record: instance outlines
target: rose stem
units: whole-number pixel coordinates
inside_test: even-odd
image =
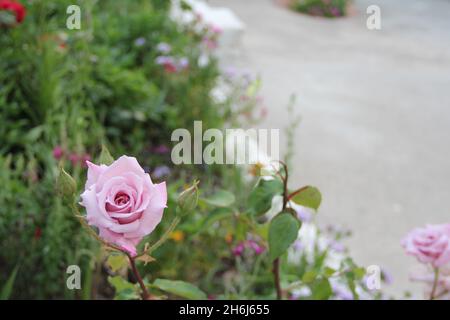
[[[150,295],[136,267],[135,261],[133,257],[131,255],[127,254],[128,258],[129,258],[131,267],[134,275],[138,282],[142,290],[142,296],[144,300],[148,300],[150,297]]]
[[[277,258],[273,261],[273,269],[274,279],[275,289],[276,287],[277,300],[281,300],[282,298],[282,291],[280,281],[280,260],[281,259]],[[287,166],[284,162],[280,161],[280,164],[283,166],[285,173],[284,177],[280,176],[282,178],[283,184],[283,206],[282,210],[284,211],[286,208],[289,199],[288,198],[287,181],[288,183],[288,171]]]
[[[277,300],[281,300],[282,298],[282,292],[280,282],[279,270],[280,262],[279,258],[276,258],[273,262],[273,269],[275,288],[276,288]]]
[[[435,295],[439,278],[439,268],[434,268],[434,280],[433,285],[430,296],[430,300],[434,300],[435,299]]]

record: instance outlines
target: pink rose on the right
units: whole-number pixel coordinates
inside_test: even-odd
[[[430,263],[433,267],[438,268],[450,262],[450,224],[445,224],[441,225],[427,225],[426,227],[413,229],[402,241],[402,244],[407,254],[414,256],[422,263]]]

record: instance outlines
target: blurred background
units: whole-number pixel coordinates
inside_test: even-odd
[[[286,8],[286,1],[258,0],[210,0],[209,5],[231,8],[244,25],[239,48],[224,58],[227,63],[236,63],[260,75],[262,79],[262,95],[269,114],[260,127],[269,128],[285,128],[293,119],[285,110],[289,95],[296,94],[295,110],[302,116],[295,137],[294,174],[295,180],[316,185],[323,191],[324,199],[318,221],[323,224],[336,223],[351,229],[354,235],[348,241],[356,261],[365,265],[380,265],[392,274],[393,282],[385,291],[401,294],[408,285],[418,294],[420,286],[408,283],[408,275],[415,259],[405,256],[399,242],[409,229],[420,225],[448,222],[450,214],[445,202],[450,194],[450,19],[450,0],[352,0],[347,16],[333,19],[302,14]],[[381,11],[381,30],[369,30],[365,24],[369,16],[365,10],[371,5],[378,5]]]
[[[0,298],[138,299],[134,277],[88,234],[54,187],[61,167],[77,181],[79,195],[86,179],[86,159],[97,163],[104,144],[115,158],[123,154],[135,156],[154,182],[167,181],[169,198],[163,221],[147,240],[152,243],[162,235],[174,217],[178,193],[199,178],[201,199],[198,208],[181,222],[154,254],[155,263],[137,265],[155,293],[179,299],[180,291],[155,286],[156,279],[182,280],[192,291],[188,297],[219,299],[276,299],[271,259],[268,254],[270,209],[280,211],[274,199],[284,192],[276,180],[270,189],[260,179],[260,166],[190,165],[175,166],[171,160],[171,133],[178,128],[192,129],[194,119],[203,121],[203,129],[252,127],[281,129],[280,148],[289,165],[291,191],[305,185],[316,186],[316,205],[292,207],[291,214],[303,223],[295,242],[289,242],[280,267],[285,299],[367,299],[402,298],[407,289],[417,298],[422,298],[423,284],[411,284],[407,277],[416,260],[405,253],[399,242],[411,228],[450,221],[446,201],[450,194],[450,161],[450,0],[182,0],[96,1],[0,0],[0,193]],[[71,290],[66,287],[66,266],[77,265],[83,270],[82,290]],[[382,290],[368,289],[364,269],[371,264],[382,267]],[[81,29],[67,28],[68,8],[74,1],[81,9]],[[379,8],[380,30],[367,28],[368,6]]]

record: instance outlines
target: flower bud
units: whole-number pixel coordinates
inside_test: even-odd
[[[189,213],[195,209],[197,205],[198,201],[198,181],[195,181],[193,185],[188,188],[181,193],[178,198],[178,206],[180,210],[181,215],[183,215]]]
[[[56,190],[60,195],[65,196],[74,196],[76,192],[76,183],[74,179],[62,168],[61,167],[60,172],[60,173],[57,179],[56,184]]]

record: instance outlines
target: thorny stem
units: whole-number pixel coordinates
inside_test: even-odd
[[[432,289],[430,295],[430,300],[434,300],[436,298],[435,296],[438,283],[439,279],[439,268],[434,268],[434,280]]]
[[[117,251],[121,252],[126,255],[129,259],[132,271],[141,288],[142,292],[142,298],[145,300],[151,299],[151,296],[146,287],[136,267],[135,259],[142,255],[146,253],[145,252],[138,256],[132,257],[127,251],[116,245],[105,241],[100,237],[97,234],[87,223],[84,217],[80,214],[78,209],[75,204],[71,205],[73,211],[74,211],[75,215],[83,226],[87,229],[91,236],[92,236],[101,243],[107,247]],[[178,220],[173,227],[174,227],[178,224],[179,220]],[[160,242],[159,240],[152,248]],[[172,227],[174,223],[170,226]],[[177,220],[177,218],[173,221]],[[168,231],[171,229],[170,227]]]
[[[142,278],[139,273],[139,272],[136,267],[135,260],[131,255],[127,253],[127,255],[129,259],[132,270],[133,273],[141,288],[142,292],[142,296],[143,300],[148,300],[152,297],[151,296],[143,282]]]

